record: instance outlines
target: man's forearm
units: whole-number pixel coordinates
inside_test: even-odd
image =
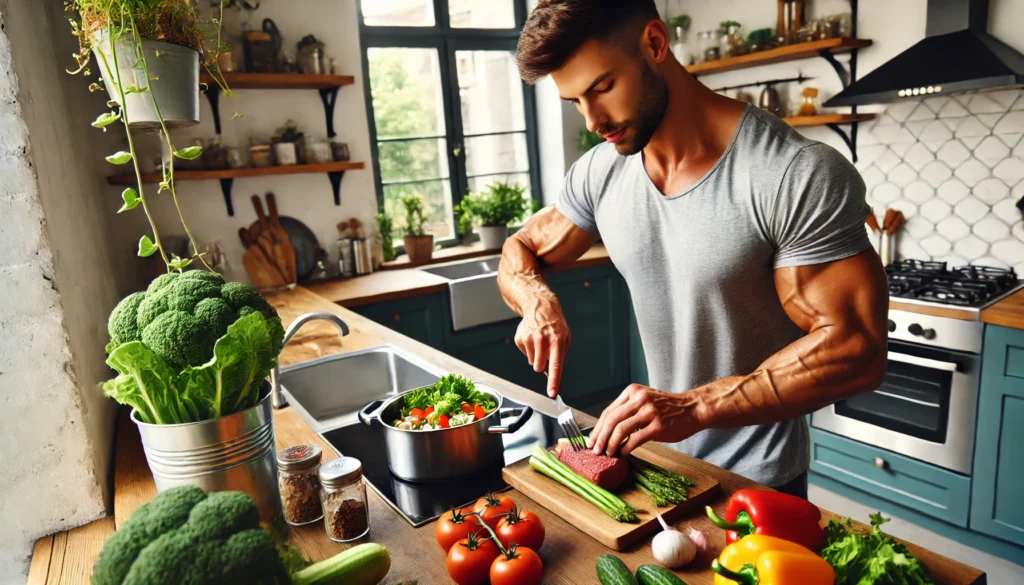
[[[558,304],[556,297],[544,280],[541,263],[537,256],[522,240],[514,236],[505,241],[502,252],[502,261],[499,267],[498,278],[499,289],[506,303],[514,311],[522,317],[529,312],[536,310],[538,304],[545,302]]]
[[[694,415],[700,428],[724,428],[771,423],[808,414],[827,405],[862,392],[877,389],[885,370],[887,340],[866,329],[832,326],[819,329],[800,339],[769,358],[755,371],[746,375],[729,377],[694,389],[689,393],[696,402]]]

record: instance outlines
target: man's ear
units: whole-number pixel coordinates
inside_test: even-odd
[[[658,65],[662,63],[672,54],[670,49],[668,32],[663,22],[659,19],[652,19],[645,26],[641,40],[641,51],[645,58],[653,65]]]

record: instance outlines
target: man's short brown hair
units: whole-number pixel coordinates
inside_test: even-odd
[[[525,25],[518,43],[517,60],[520,75],[525,82],[531,84],[561,68],[586,41],[593,39],[638,42],[643,28],[649,20],[660,18],[653,0],[540,0]]]

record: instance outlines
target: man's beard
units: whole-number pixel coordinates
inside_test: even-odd
[[[668,103],[668,91],[666,81],[654,71],[645,60],[641,59],[642,74],[639,82],[643,92],[643,96],[635,116],[631,119],[621,124],[600,129],[599,134],[606,136],[627,127],[633,129],[633,135],[614,144],[617,152],[624,156],[636,154],[643,150],[650,141],[663,119]]]

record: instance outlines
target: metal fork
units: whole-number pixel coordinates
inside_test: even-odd
[[[569,440],[570,446],[574,451],[581,451],[586,449],[586,441],[580,428],[575,420],[572,410],[564,403],[560,394],[556,398],[556,403],[559,413],[557,419],[560,427],[565,437]]]

